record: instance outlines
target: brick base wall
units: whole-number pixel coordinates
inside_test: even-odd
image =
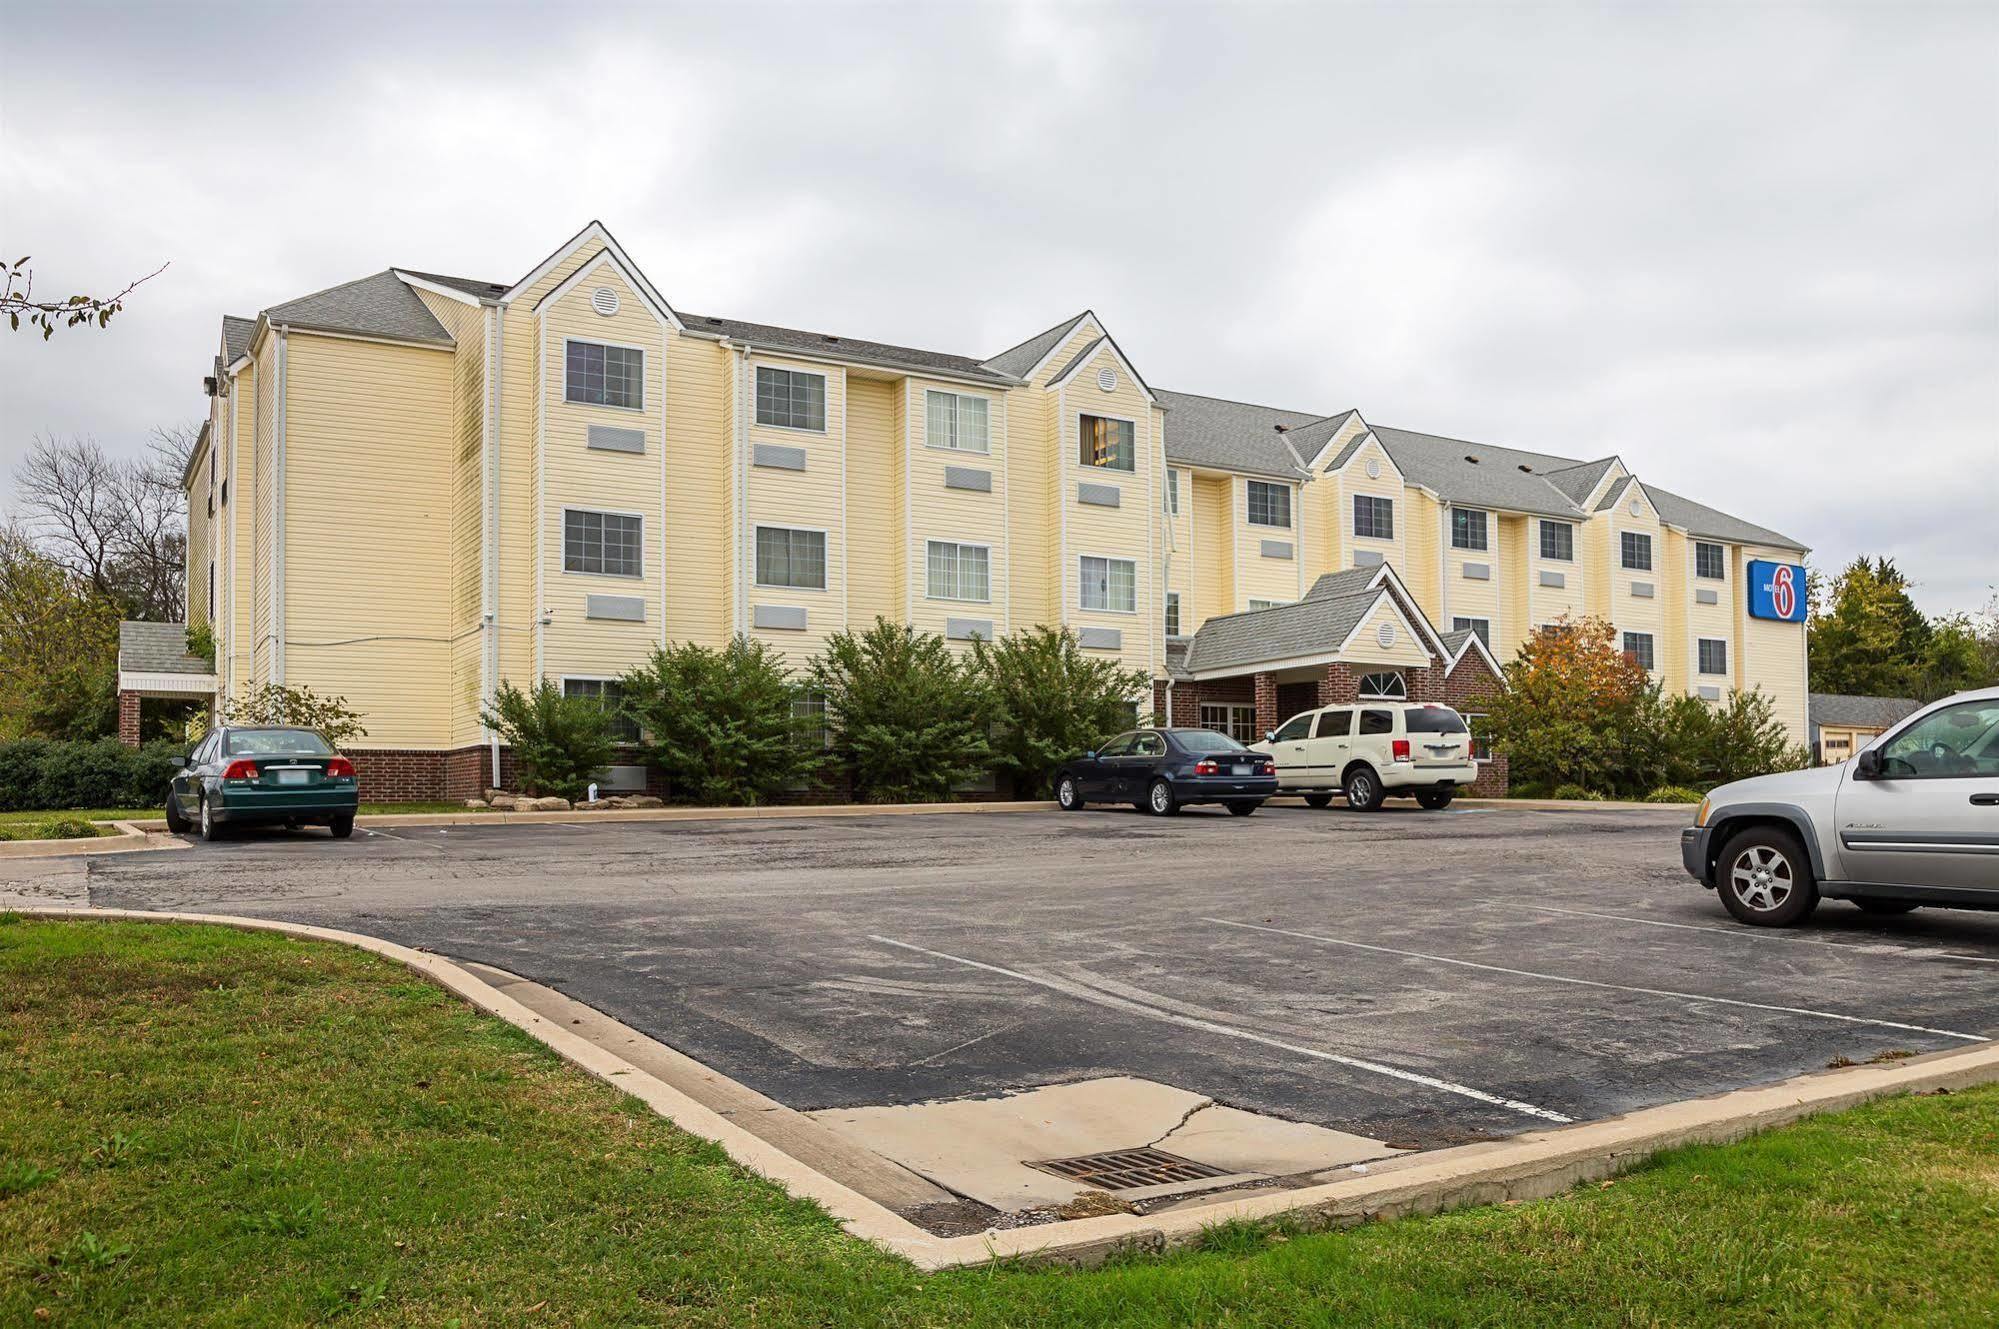
[[[127,747],[136,748],[141,745],[141,709],[142,699],[140,693],[122,690],[118,695],[118,736],[120,743]]]
[[[1204,703],[1254,704],[1255,695],[1250,675],[1203,681],[1180,681],[1173,685],[1171,698],[1172,714],[1167,716],[1167,688],[1164,680],[1154,680],[1154,711],[1165,725],[1181,727],[1197,727],[1200,723],[1200,706]]]

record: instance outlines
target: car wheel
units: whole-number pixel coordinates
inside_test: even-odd
[[[199,830],[202,839],[213,842],[223,838],[225,831],[224,824],[214,818],[209,801],[205,795],[199,800]]]
[[[1303,796],[1303,801],[1309,806],[1315,808],[1324,808],[1330,805],[1334,796],[1330,793],[1308,793]]]
[[[1416,799],[1420,806],[1427,810],[1441,810],[1448,807],[1453,800],[1454,796],[1453,792],[1437,791],[1423,791],[1416,794]]]
[[[166,803],[165,816],[168,831],[173,834],[185,834],[190,828],[190,824],[179,808],[177,794],[170,789]]]
[[[1726,908],[1739,921],[1756,926],[1777,927],[1793,926],[1803,921],[1817,906],[1819,895],[1802,846],[1794,835],[1777,827],[1759,826],[1743,831],[1730,840],[1720,855],[1716,887]]]
[[[1160,779],[1154,781],[1148,791],[1146,807],[1153,815],[1164,816],[1171,816],[1179,813],[1180,805],[1167,781]]]
[[[1384,791],[1378,776],[1370,767],[1362,766],[1351,771],[1346,778],[1344,789],[1348,807],[1358,811],[1373,811],[1379,809],[1384,797]]]
[[[1066,811],[1080,811],[1086,806],[1081,796],[1077,785],[1073,777],[1064,775],[1058,782],[1056,796],[1059,807]]]
[[[355,819],[352,813],[331,818],[329,822],[329,828],[333,837],[339,839],[350,838],[354,830]]]
[[[1256,812],[1261,805],[1261,800],[1255,801],[1237,801],[1228,803],[1227,807],[1230,814],[1241,817],[1250,815]]]
[[[1873,915],[1888,916],[1905,914],[1913,911],[1919,907],[1918,902],[1882,899],[1857,899],[1852,902],[1863,912]]]

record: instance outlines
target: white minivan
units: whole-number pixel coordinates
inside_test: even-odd
[[[1389,796],[1413,796],[1425,810],[1446,808],[1462,786],[1473,784],[1478,774],[1468,726],[1454,708],[1434,703],[1367,702],[1321,708],[1291,717],[1251,750],[1270,754],[1276,766],[1280,793],[1301,794],[1311,807],[1327,807],[1336,792],[1343,792],[1349,807],[1372,812]]]

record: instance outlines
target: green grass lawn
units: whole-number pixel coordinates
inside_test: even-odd
[[[1203,1250],[1082,1271],[1014,1266],[923,1275],[847,1236],[820,1211],[735,1168],[717,1148],[675,1130],[617,1091],[568,1068],[534,1041],[387,962],[343,948],[188,925],[43,922],[0,916],[0,1325],[286,1324],[1057,1325],[1990,1325],[1999,1321],[1999,1088],[1888,1101],[1727,1147],[1680,1150],[1622,1179],[1545,1202],[1317,1234],[1218,1229]]]
[[[164,814],[161,809],[128,809],[102,809],[19,811],[0,812],[0,829],[16,827],[38,823],[52,816],[73,817],[91,821],[103,821],[156,818]]]

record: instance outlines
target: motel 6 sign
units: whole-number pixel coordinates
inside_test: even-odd
[[[1790,622],[1803,622],[1806,617],[1805,588],[1805,568],[1801,565],[1752,559],[1747,565],[1749,590],[1749,612],[1752,617]]]

